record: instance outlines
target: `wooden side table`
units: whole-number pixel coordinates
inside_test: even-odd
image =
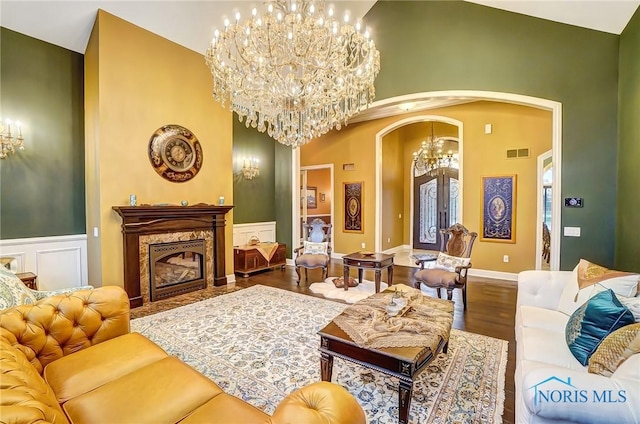
[[[386,268],[388,277],[388,286],[392,286],[394,258],[394,255],[379,253],[363,254],[361,251],[347,255],[343,256],[344,276],[344,280],[345,282],[349,281],[349,271],[350,267],[354,267],[358,269],[358,279],[360,284],[362,284],[363,270],[370,269],[375,271],[375,293],[380,293],[381,271]],[[348,290],[348,284],[344,284],[344,291]]]
[[[22,273],[16,273],[16,276],[29,288],[34,290],[38,290],[36,281],[37,277],[34,273],[30,272],[26,272]]]

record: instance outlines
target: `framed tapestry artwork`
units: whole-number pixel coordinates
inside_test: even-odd
[[[363,212],[362,208],[363,202],[363,190],[364,182],[343,182],[344,200],[344,232],[360,233],[364,233],[363,220]]]
[[[309,186],[308,185],[302,196],[302,199],[305,199],[306,203],[307,209],[313,209],[317,208],[317,187]]]
[[[504,176],[494,176],[482,177],[481,194],[482,213],[481,214],[481,241],[515,243],[516,199],[516,175],[508,175]]]

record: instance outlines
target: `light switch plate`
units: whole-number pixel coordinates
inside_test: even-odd
[[[564,236],[573,237],[580,237],[581,233],[581,228],[579,227],[564,227]]]

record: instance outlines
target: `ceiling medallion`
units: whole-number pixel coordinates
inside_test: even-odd
[[[155,131],[150,140],[148,151],[150,162],[157,173],[162,177],[172,182],[183,182],[191,180],[198,173],[202,166],[203,160],[203,154],[201,146],[195,135],[188,129],[179,125],[165,125]]]

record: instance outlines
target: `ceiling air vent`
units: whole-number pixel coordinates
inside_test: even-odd
[[[509,159],[521,158],[525,158],[529,157],[529,148],[522,148],[520,149],[510,149],[506,151],[506,157]]]

